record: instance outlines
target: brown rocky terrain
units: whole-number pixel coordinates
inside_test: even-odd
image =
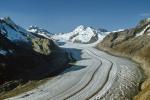
[[[121,31],[117,32],[113,32],[108,35],[104,38],[102,42],[97,45],[98,49],[100,49],[110,53],[114,55],[126,57],[130,58],[135,61],[139,63],[141,67],[144,71],[146,76],[146,80],[142,83],[141,87],[141,91],[138,95],[133,98],[136,100],[150,100],[150,17],[139,22],[139,24],[134,28],[128,29]]]

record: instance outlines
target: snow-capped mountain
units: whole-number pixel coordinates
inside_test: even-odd
[[[19,85],[20,84],[20,80],[21,78],[22,82],[27,81],[32,79],[36,79],[47,76],[47,74],[50,74],[58,70],[60,71],[68,62],[68,57],[64,50],[60,49],[54,42],[52,39],[48,39],[44,37],[40,36],[38,36],[32,32],[30,32],[16,24],[8,17],[6,17],[0,19],[0,87],[1,85],[0,93],[4,92],[7,88],[12,89]],[[3,86],[2,86],[5,82],[9,82],[10,80],[11,84]],[[58,64],[58,61],[62,61],[60,62]]]
[[[1,35],[8,38],[9,40],[14,41],[20,41],[29,42],[29,37],[35,37],[33,35],[21,27],[17,25],[8,17],[3,17],[5,18],[1,18],[0,21],[0,31]]]
[[[16,24],[8,17],[5,17],[0,19],[0,54],[5,55],[9,54],[17,50],[20,50],[17,48],[24,48],[24,52],[26,48],[27,49],[30,49],[31,51],[33,50],[39,53],[39,52],[43,54],[48,54],[50,53],[50,48],[45,46],[44,47],[42,43],[46,43],[48,47],[50,43],[51,45],[49,46],[54,47],[52,48],[56,47],[53,41],[50,37],[49,32],[43,29],[36,27],[33,26],[28,29],[30,30],[27,30]],[[41,47],[43,46],[43,47],[41,50],[40,46]],[[45,49],[46,49],[48,50],[44,50]]]
[[[14,45],[22,47],[25,46],[23,47],[28,48],[27,45],[29,46],[30,45],[31,47],[31,38],[32,38],[35,36],[33,35],[32,34],[21,27],[13,22],[9,17],[3,17],[5,18],[1,18],[0,21],[0,54],[4,55],[11,54],[15,51],[14,48],[15,46]]]
[[[28,30],[27,28],[27,31],[33,33],[33,34],[42,36],[49,39],[51,37],[52,33],[51,33],[46,30],[42,28],[40,28],[36,26],[30,26]]]
[[[92,43],[100,39],[103,39],[106,34],[104,33],[106,32],[102,32],[107,30],[100,31],[103,29],[101,29],[97,30],[91,27],[88,27],[81,25],[77,27],[72,31],[73,32],[58,34],[59,35],[55,35],[51,38],[53,38],[57,40],[61,40],[74,42],[81,43]]]

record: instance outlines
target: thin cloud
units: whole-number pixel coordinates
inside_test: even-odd
[[[150,17],[150,13],[141,13],[140,16],[145,17]]]

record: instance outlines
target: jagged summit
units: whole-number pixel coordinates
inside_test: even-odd
[[[37,26],[30,26],[27,30],[27,31],[37,35],[40,35],[41,36],[49,39],[51,36],[53,34],[48,31],[44,29]]]
[[[2,22],[3,22],[9,25],[15,29],[16,31],[18,28],[18,26],[12,21],[10,17],[5,17],[0,19],[1,21]]]
[[[85,30],[86,27],[84,25],[80,25],[76,27],[73,31],[75,32],[79,32]]]
[[[87,27],[83,25],[80,25],[76,27],[73,32],[81,32],[86,31],[90,32],[95,31],[95,29],[91,27]]]
[[[29,26],[28,32],[29,31],[35,33],[47,33],[51,34],[51,33],[44,29],[37,26]]]
[[[0,33],[1,37],[2,35],[6,37],[11,41],[20,41],[29,42],[29,38],[27,37],[31,37],[34,36],[21,27],[13,22],[10,17],[3,17],[5,18],[1,18],[0,21],[0,31],[1,35]]]
[[[98,40],[99,39],[101,39],[106,35],[105,32],[104,32],[99,29],[98,30],[91,27],[89,27],[82,25],[80,25],[76,27],[72,32],[66,33],[61,34],[53,36],[54,39],[61,40],[69,41],[73,42],[82,43],[92,43]]]
[[[90,26],[91,27],[88,27],[84,25],[81,25],[77,26],[74,30],[74,32],[79,32],[85,30],[91,30],[94,31],[92,30],[99,32],[109,32],[105,29],[101,28],[96,29]]]

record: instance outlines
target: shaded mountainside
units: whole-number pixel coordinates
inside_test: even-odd
[[[44,37],[38,36],[34,34],[27,31],[14,23],[9,17],[5,17],[5,18],[0,19],[0,92],[5,91],[4,85],[1,85],[8,82],[9,86],[11,81],[12,85],[12,86],[6,88],[13,88],[19,84],[21,79],[22,83],[23,82],[30,80],[38,80],[44,77],[48,76],[53,75],[57,72],[61,71],[68,62],[68,58],[67,55],[63,49],[58,47],[53,40]],[[13,84],[13,80],[15,84],[14,86]]]
[[[102,50],[106,51],[112,54],[119,55],[123,56],[128,57],[136,61],[142,65],[140,66],[144,69],[146,76],[147,74],[148,79],[142,84],[142,91],[139,95],[134,98],[137,100],[149,100],[149,98],[150,92],[149,94],[150,88],[150,53],[150,18],[148,18],[139,22],[139,23],[135,28],[129,29],[124,30],[119,32],[113,32],[106,36],[101,43],[99,43],[97,47]]]

